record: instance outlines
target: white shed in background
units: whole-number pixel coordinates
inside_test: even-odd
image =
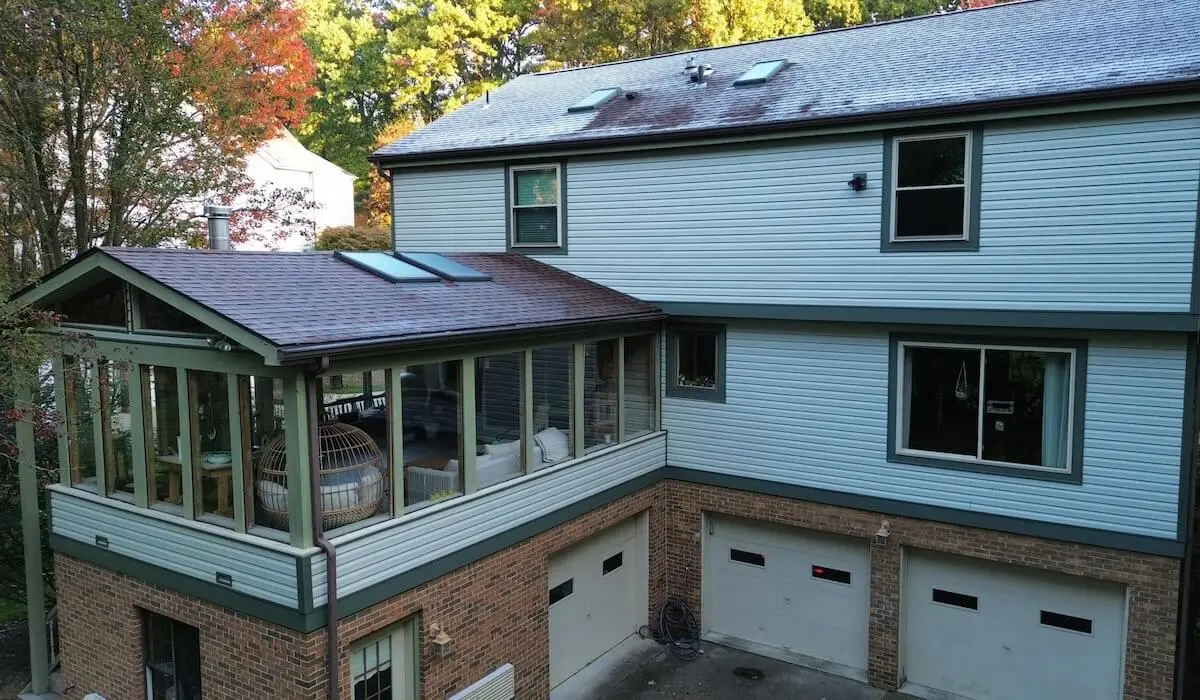
[[[286,129],[275,138],[266,142],[246,159],[246,173],[262,191],[284,188],[305,190],[312,193],[316,206],[310,215],[314,225],[307,236],[293,234],[276,241],[272,231],[267,231],[262,239],[235,246],[239,249],[254,250],[270,249],[286,251],[298,251],[311,248],[316,233],[333,226],[349,226],[354,224],[354,187],[355,175],[310,151]]]

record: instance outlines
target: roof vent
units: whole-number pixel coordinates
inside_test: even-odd
[[[575,113],[579,112],[592,111],[621,94],[622,90],[618,87],[612,87],[595,90],[588,97],[567,108],[568,113]]]
[[[684,74],[688,76],[690,82],[695,84],[694,87],[704,87],[707,79],[713,72],[712,65],[698,62],[696,58],[693,56],[688,58],[683,70]]]
[[[769,61],[759,62],[735,80],[733,84],[736,87],[748,86],[766,83],[788,65],[788,61],[784,59],[778,59]]]

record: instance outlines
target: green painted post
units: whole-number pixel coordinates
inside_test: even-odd
[[[462,421],[462,450],[463,490],[464,494],[470,494],[477,490],[476,455],[477,450],[476,399],[476,361],[474,357],[468,357],[461,360],[460,413]]]
[[[226,376],[229,426],[229,441],[232,460],[231,479],[235,531],[243,533],[247,531],[246,493],[245,469],[249,466],[245,464],[245,437],[243,433],[243,413],[246,408],[242,404],[243,398],[238,374],[229,372]]]
[[[191,390],[187,370],[181,367],[176,369],[177,375],[177,396],[179,407],[179,458],[181,462],[181,495],[183,515],[188,519],[194,519],[196,515],[196,495],[194,469],[198,466],[193,464],[192,425]]]
[[[309,447],[309,436],[310,422],[319,418],[308,414],[306,382],[303,375],[297,372],[283,380],[283,399],[285,416],[289,529],[291,545],[302,548],[313,546],[311,485]]]
[[[625,337],[617,338],[616,394],[617,428],[615,437],[618,443],[625,441],[625,420],[626,416],[625,405]]]
[[[108,400],[109,391],[101,393],[99,376],[101,371],[107,371],[107,365],[98,360],[94,364],[94,370],[88,379],[93,411],[92,420],[93,442],[93,449],[95,465],[95,490],[98,495],[107,496],[107,477],[109,466],[108,459],[111,455],[105,446],[109,437],[106,433],[111,427],[105,424],[105,417],[111,418],[111,413],[103,404]]]
[[[662,380],[664,371],[662,363],[662,334],[655,333],[652,344],[651,365],[651,375],[653,403],[652,429],[656,431],[661,430],[661,419],[663,384]]]
[[[581,343],[572,345],[571,382],[572,420],[572,430],[571,437],[573,445],[573,457],[578,458],[583,456],[585,448],[585,408],[584,404],[585,368],[585,345]]]
[[[392,514],[397,517],[403,514],[405,505],[404,490],[404,439],[402,385],[402,378],[406,368],[401,366],[387,370],[385,377],[386,384],[389,445],[389,472]]]
[[[146,368],[135,363],[130,368],[128,392],[130,403],[131,426],[130,431],[133,479],[134,483],[134,503],[141,507],[149,507],[149,490],[148,483],[146,427],[145,412],[148,408],[143,402],[143,373]]]
[[[540,463],[540,459],[535,458],[536,451],[534,441],[535,428],[533,424],[534,418],[533,365],[533,351],[527,349],[521,353],[522,365],[520,374],[521,390],[520,411],[521,439],[523,462],[523,472],[528,473],[534,472]]]
[[[59,471],[59,482],[65,486],[71,486],[70,477],[70,449],[68,441],[68,435],[66,385],[66,376],[63,357],[58,355],[52,358],[52,368],[54,376],[54,384],[55,404],[61,413],[58,417],[56,428]]]
[[[41,541],[35,447],[36,442],[32,416],[32,388],[26,383],[17,388],[16,407],[26,413],[26,418],[15,425],[15,434],[19,455],[18,464],[29,633],[32,691],[40,694],[49,690],[48,649]]]

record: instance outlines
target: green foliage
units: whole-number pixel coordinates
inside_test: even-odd
[[[393,249],[393,243],[388,232],[382,228],[349,226],[327,228],[317,236],[315,246],[316,250],[335,251],[387,251]]]

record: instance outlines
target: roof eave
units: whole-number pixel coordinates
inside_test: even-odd
[[[620,325],[660,321],[666,318],[666,314],[658,310],[613,316],[587,318],[564,322],[560,321],[518,325],[500,328],[473,329],[412,335],[389,336],[286,346],[279,350],[280,364],[302,364],[325,357],[343,357],[375,354],[384,352],[420,350],[443,344],[461,344],[495,340],[499,342],[533,332],[560,331],[566,332],[589,328],[600,328]]]
[[[1167,81],[1108,88],[907,109],[882,111],[853,115],[759,123],[674,132],[649,132],[631,135],[590,138],[569,138],[525,143],[508,146],[434,150],[402,154],[373,153],[367,159],[380,168],[459,159],[501,158],[565,148],[615,148],[640,145],[648,142],[661,143],[728,137],[739,135],[791,131],[953,115],[972,116],[984,112],[1021,108],[1030,108],[1109,100],[1181,94],[1197,94],[1200,90],[1200,77],[1182,81]]]

